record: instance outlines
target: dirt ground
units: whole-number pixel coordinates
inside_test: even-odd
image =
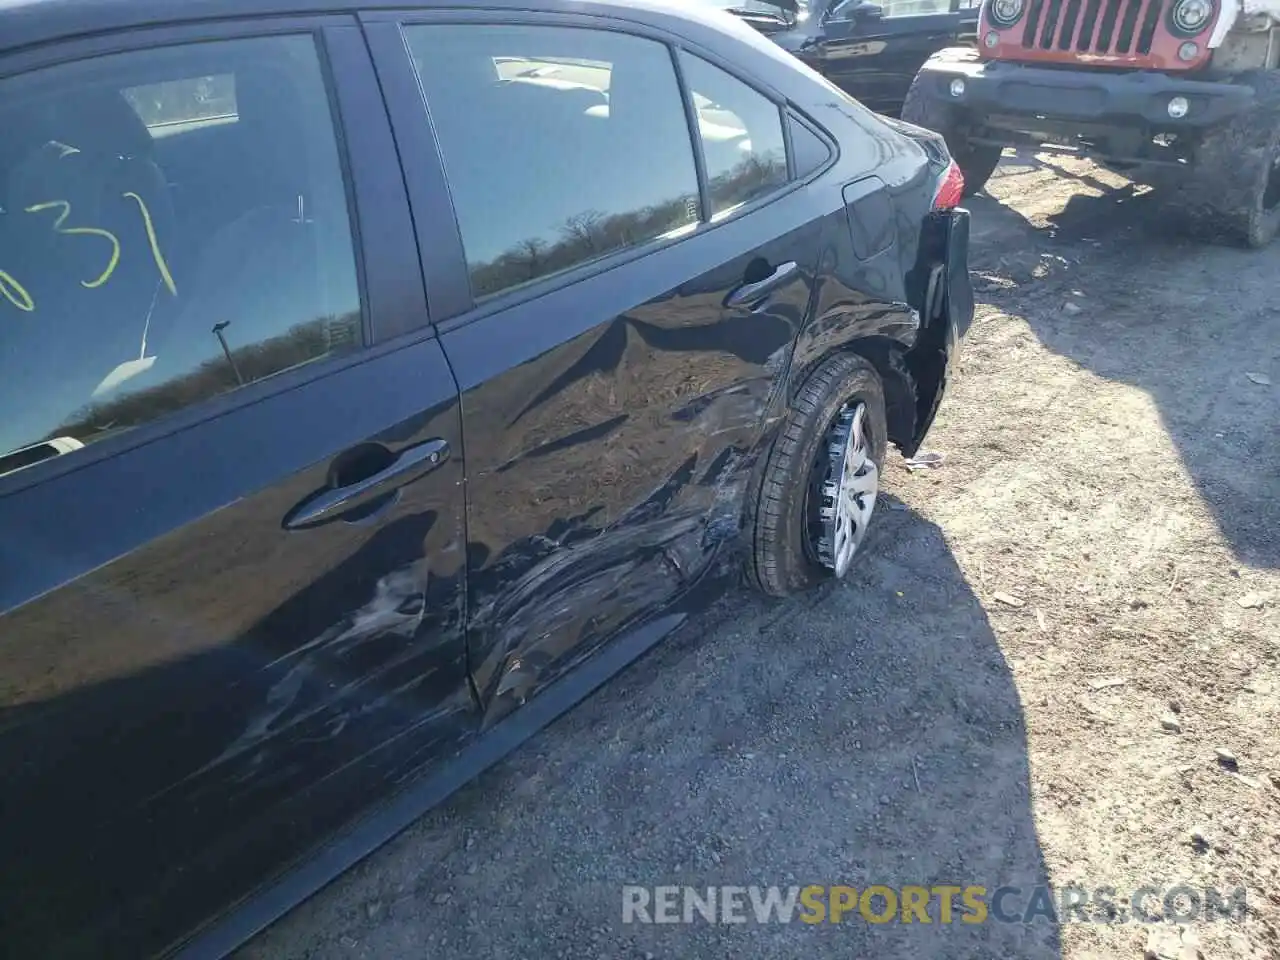
[[[1079,160],[1030,155],[1006,158],[986,197],[972,200],[979,314],[966,343],[963,369],[928,443],[943,465],[914,474],[893,457],[874,551],[846,582],[807,598],[775,604],[738,592],[391,844],[245,948],[240,958],[691,958],[695,957],[1140,958],[1162,938],[1166,957],[1211,959],[1280,957],[1280,292],[1280,246],[1257,254],[1172,240],[1150,196]],[[1248,918],[1191,924],[1180,948],[1178,927],[1127,923],[866,924],[623,925],[622,884],[946,884],[1113,887],[1120,902],[1139,886],[1247,887]]]

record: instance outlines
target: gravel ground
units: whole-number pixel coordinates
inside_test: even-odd
[[[239,958],[690,958],[694,957],[1135,958],[1219,958],[1277,958],[1280,954],[1280,395],[1280,314],[1275,295],[1280,246],[1258,254],[1170,241],[1150,196],[1079,160],[1030,155],[1006,157],[989,193],[972,201],[979,308],[958,381],[929,440],[942,467],[913,473],[893,458],[874,551],[844,584],[780,604],[740,593],[646,658],[430,816],[242,950]],[[1248,917],[1187,926],[1039,921],[1033,924],[866,924],[623,925],[621,885],[626,884],[952,884],[1113,887],[1119,900],[1139,886],[1247,887]]]

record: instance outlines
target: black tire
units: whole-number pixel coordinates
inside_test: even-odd
[[[963,196],[968,197],[982,191],[1000,161],[1002,148],[994,145],[973,143],[968,140],[961,117],[956,108],[929,96],[925,89],[924,74],[917,74],[908,90],[900,116],[904,121],[926,128],[942,135],[952,156],[964,177]]]
[[[1198,240],[1214,243],[1223,242],[1256,250],[1268,246],[1280,230],[1280,79],[1275,72],[1257,72],[1241,76],[1238,81],[1255,88],[1256,108],[1207,133],[1196,148],[1191,171],[1168,200],[1167,206],[1186,233]]]
[[[883,384],[872,363],[855,354],[838,354],[823,361],[801,386],[766,458],[759,484],[748,501],[747,532],[750,539],[747,566],[748,579],[761,591],[772,596],[784,596],[808,589],[832,578],[834,572],[818,562],[811,527],[816,509],[815,475],[818,464],[826,462],[828,437],[845,405],[851,401],[866,404],[866,426],[872,458],[882,474],[887,443],[887,428]],[[855,564],[863,551],[855,554]]]

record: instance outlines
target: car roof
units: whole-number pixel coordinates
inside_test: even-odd
[[[681,0],[519,0],[0,0],[0,53],[62,39],[136,27],[242,17],[286,16],[312,14],[353,14],[359,11],[430,9],[540,10],[569,13],[576,12],[629,19],[677,29],[680,21],[689,26],[725,28],[724,13],[712,5]]]

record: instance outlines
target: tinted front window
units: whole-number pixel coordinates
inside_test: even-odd
[[[480,298],[663,236],[697,222],[697,180],[689,132],[669,48],[660,43],[616,33],[572,28],[489,25],[418,25],[405,30],[439,140],[469,266],[473,293]]]
[[[682,65],[698,118],[713,217],[722,216],[786,183],[788,179],[785,142],[780,110],[776,104],[746,84],[695,56],[683,54]]]
[[[359,300],[345,193],[326,91],[313,41],[301,36],[238,40],[140,51],[58,66],[0,82],[0,459],[2,474],[361,342]]]

